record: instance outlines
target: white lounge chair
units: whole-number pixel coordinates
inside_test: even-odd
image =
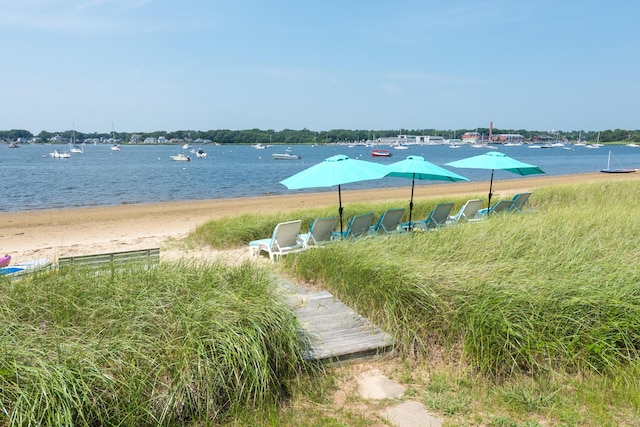
[[[402,231],[405,231],[399,226],[400,224],[406,208],[393,208],[391,209],[387,209],[379,218],[376,224],[371,227],[371,232],[376,233],[381,232],[386,234],[395,233]]]
[[[465,221],[475,221],[479,219],[475,217],[481,208],[483,203],[482,199],[471,199],[466,202],[460,209],[456,215],[449,216],[448,221],[450,223],[455,223]]]
[[[304,247],[312,247],[317,246],[331,242],[331,236],[337,226],[338,217],[329,217],[327,218],[316,218],[311,224],[308,233],[300,234],[299,237]]]
[[[272,263],[279,257],[289,253],[302,250],[304,247],[298,236],[301,228],[301,220],[295,220],[277,224],[274,230],[271,238],[250,241],[249,246],[251,256],[257,256],[263,251],[267,252]]]

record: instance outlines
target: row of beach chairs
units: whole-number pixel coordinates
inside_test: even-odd
[[[500,200],[489,208],[481,209],[483,203],[482,199],[473,199],[466,202],[456,214],[451,214],[454,204],[450,202],[437,204],[425,219],[409,223],[402,221],[406,208],[394,208],[386,210],[374,224],[375,212],[370,212],[361,214],[351,217],[344,231],[335,231],[339,217],[317,218],[311,224],[308,232],[301,233],[301,220],[289,221],[277,224],[270,238],[251,241],[249,245],[250,255],[256,256],[263,252],[267,253],[273,263],[280,256],[318,246],[335,241],[349,239],[357,239],[368,235],[401,233],[413,230],[433,230],[455,223],[481,220],[489,214],[527,210],[530,192],[517,193],[511,200]]]
[[[500,200],[488,208],[481,209],[483,203],[483,199],[476,199],[468,200],[455,215],[450,215],[454,205],[453,203],[442,203],[435,206],[426,219],[414,222],[401,224],[402,228],[419,229],[436,229],[450,224],[467,221],[477,221],[486,218],[488,214],[495,214],[505,212],[520,212],[530,208],[528,202],[531,192],[523,192],[514,195],[512,199],[504,200]]]

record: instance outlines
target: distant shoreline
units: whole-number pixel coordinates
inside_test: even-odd
[[[16,262],[39,258],[55,259],[60,256],[117,251],[162,246],[167,240],[183,238],[197,227],[209,220],[248,213],[254,214],[291,211],[308,208],[335,206],[337,211],[338,197],[337,190],[328,192],[219,199],[94,207],[71,209],[59,209],[0,213],[0,252],[10,254]],[[517,192],[530,191],[546,186],[577,183],[629,180],[640,180],[640,173],[614,175],[598,173],[525,177],[494,181],[494,199],[509,197]],[[464,196],[479,196],[486,201],[489,181],[475,182],[459,182],[415,187],[415,200]],[[410,186],[392,188],[342,191],[343,205],[389,201],[397,201],[399,206],[409,205]],[[535,206],[535,192],[532,201]]]

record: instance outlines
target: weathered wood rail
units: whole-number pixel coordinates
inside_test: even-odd
[[[138,264],[143,264],[154,265],[158,263],[160,259],[160,248],[150,248],[146,249],[96,254],[60,257],[57,262],[58,267],[78,266],[94,268],[98,269],[113,266],[122,266],[133,263]]]

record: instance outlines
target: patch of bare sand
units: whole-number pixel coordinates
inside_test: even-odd
[[[89,208],[0,213],[0,252],[11,254],[15,263],[38,258],[47,258],[53,261],[62,256],[99,253],[155,247],[161,247],[163,256],[173,259],[187,254],[177,243],[198,226],[209,220],[244,213],[274,212],[292,210],[309,207],[331,206],[337,204],[336,190],[326,192],[242,198],[99,207]],[[494,198],[509,196],[517,192],[533,190],[545,186],[569,183],[614,180],[640,179],[640,174],[609,175],[593,173],[576,175],[522,177],[494,182]],[[458,182],[454,183],[416,186],[415,200],[465,195],[486,197],[489,182]],[[343,191],[343,204],[395,200],[406,205],[411,188],[403,187],[356,191]],[[236,260],[246,256],[246,250],[222,254],[211,250],[189,251],[189,256],[211,259],[211,257],[226,256]]]

